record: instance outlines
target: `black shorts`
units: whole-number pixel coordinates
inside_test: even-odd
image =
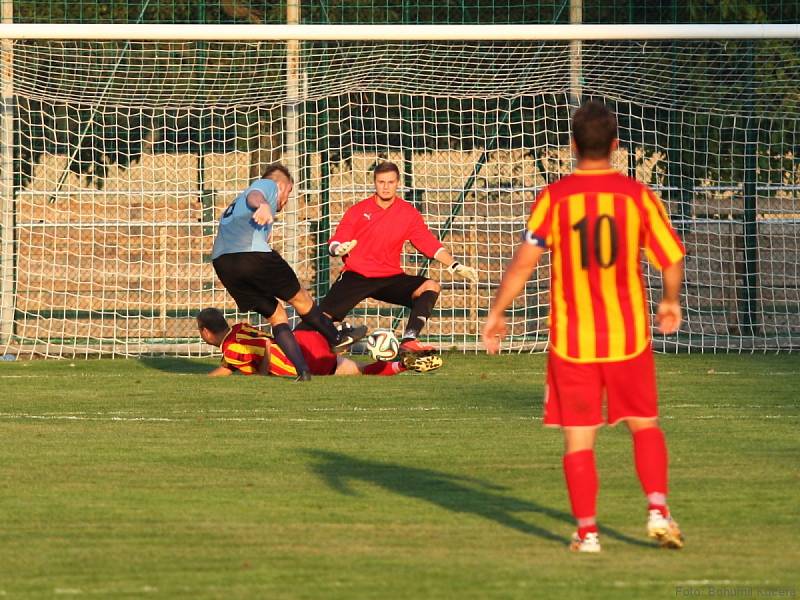
[[[387,277],[366,277],[351,271],[343,271],[320,304],[320,309],[331,316],[334,321],[341,321],[351,309],[364,299],[371,298],[392,304],[405,306],[410,308],[413,303],[412,293],[429,279],[425,277],[405,274],[405,273]]]
[[[293,297],[302,288],[293,270],[277,251],[270,252],[248,252],[224,254],[213,260],[212,264],[221,282],[236,302],[242,312],[255,311],[268,318],[274,313],[278,305],[276,298],[286,301]]]

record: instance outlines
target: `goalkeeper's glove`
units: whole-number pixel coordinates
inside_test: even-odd
[[[336,257],[341,257],[350,253],[357,243],[356,239],[340,243],[336,241],[332,242],[329,246],[329,255]]]
[[[474,283],[478,283],[478,277],[477,273],[474,268],[464,265],[456,261],[451,264],[448,268],[448,270],[451,274],[455,274]]]

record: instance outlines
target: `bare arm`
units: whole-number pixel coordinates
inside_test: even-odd
[[[478,275],[475,269],[467,265],[462,264],[455,260],[453,256],[442,246],[434,255],[434,259],[446,266],[449,272],[474,283],[478,283],[479,279]]]
[[[455,261],[454,257],[450,254],[448,250],[442,247],[435,253],[434,258],[435,260],[448,267]]]
[[[270,374],[269,367],[270,369],[271,346],[271,342],[267,341],[267,345],[265,354],[263,358],[258,365],[257,370],[257,375],[267,376]]]
[[[517,249],[504,275],[494,299],[485,325],[483,329],[483,341],[488,353],[493,354],[498,353],[500,341],[506,334],[505,310],[519,294],[526,284],[544,251],[542,247],[527,243],[522,243]]]
[[[680,295],[683,279],[683,260],[680,260],[665,268],[662,273],[663,286],[662,299],[666,301],[675,302],[679,302]]]
[[[251,191],[247,196],[246,200],[249,207],[254,209],[253,220],[260,225],[266,225],[271,224],[274,220],[274,216],[271,208],[261,192],[255,191]]]
[[[264,195],[261,191],[253,190],[248,193],[246,197],[246,201],[249,208],[255,210],[264,205],[268,204]]]
[[[259,190],[253,190],[247,194],[246,201],[248,206],[254,210],[253,219],[258,225],[267,225],[274,222],[274,212],[264,193]],[[277,195],[279,198],[283,190],[282,185],[276,181]]]
[[[680,302],[680,292],[683,280],[683,261],[681,260],[666,267],[662,272],[662,280],[663,284],[662,299],[657,308],[656,321],[659,332],[666,334],[675,333],[679,328],[682,318]]]

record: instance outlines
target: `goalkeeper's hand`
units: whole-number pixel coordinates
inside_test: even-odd
[[[344,256],[350,253],[357,244],[357,240],[356,239],[344,242],[334,242],[330,244],[329,248],[329,252],[331,256],[340,257]]]
[[[478,283],[478,277],[477,273],[474,268],[464,265],[456,261],[451,264],[448,268],[448,270],[451,274],[455,274],[474,283]]]

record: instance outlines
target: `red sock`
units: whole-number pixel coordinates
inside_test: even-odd
[[[387,376],[394,375],[405,370],[401,362],[390,362],[378,361],[365,366],[363,371],[365,375],[380,375]]]
[[[596,499],[599,487],[594,454],[593,450],[589,449],[566,454],[563,458],[563,466],[573,514],[579,525],[578,534],[582,538],[589,532],[597,532],[597,526],[594,521],[596,514]]]
[[[668,472],[668,455],[664,435],[658,426],[639,430],[633,434],[634,457],[637,473],[644,492],[648,496],[649,510],[661,510],[664,515],[668,516],[666,503]]]

